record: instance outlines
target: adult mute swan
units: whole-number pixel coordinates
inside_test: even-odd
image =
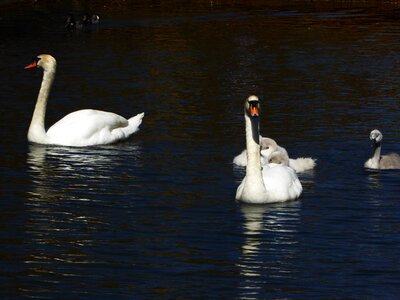
[[[28,141],[36,143],[69,146],[88,146],[114,143],[126,139],[131,135],[138,130],[144,116],[144,112],[127,119],[114,113],[88,109],[76,111],[69,114],[57,122],[45,132],[45,119],[46,107],[50,91],[56,72],[56,62],[55,58],[47,54],[38,55],[33,62],[24,68],[27,69],[38,67],[43,68],[43,77],[32,119],[28,132]]]
[[[248,97],[245,102],[244,113],[246,128],[246,142],[247,158],[246,175],[237,189],[236,196],[236,200],[248,203],[253,203],[257,204],[266,203],[281,202],[295,199],[299,197],[302,191],[302,186],[298,178],[293,169],[282,165],[274,167],[261,166],[259,124],[260,110],[260,106],[258,97],[253,95]]]
[[[383,138],[382,134],[379,130],[375,129],[370,132],[370,139],[373,143],[373,156],[365,162],[364,167],[372,169],[400,169],[400,155],[396,153],[392,153],[387,155],[381,155],[381,145]]]
[[[278,145],[275,140],[265,137],[260,136],[261,156],[261,161],[262,165],[268,164],[269,166],[282,165],[288,166],[295,170],[297,174],[298,173],[313,169],[316,165],[316,160],[312,158],[304,158],[302,157],[294,159],[290,158],[285,148]],[[247,165],[247,151],[243,150],[240,154],[235,157],[233,161],[234,164],[243,167]]]

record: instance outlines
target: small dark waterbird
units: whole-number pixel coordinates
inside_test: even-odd
[[[87,14],[84,14],[81,20],[76,20],[73,14],[69,14],[66,20],[65,28],[70,31],[80,30],[86,27],[88,27],[95,24],[98,24],[100,19],[98,15],[86,13]]]

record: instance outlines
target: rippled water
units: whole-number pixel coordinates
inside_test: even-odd
[[[368,137],[371,129],[378,128],[384,133],[383,152],[400,151],[399,112],[400,24],[395,11],[371,14],[365,9],[315,10],[292,8],[274,10],[261,6],[243,6],[174,2],[171,6],[144,1],[136,5],[98,8],[102,23],[84,31],[66,32],[63,23],[67,12],[83,13],[86,7],[55,4],[21,5],[0,17],[1,128],[0,243],[0,295],[2,299],[41,298],[66,299],[218,299],[396,298],[399,294],[400,206],[399,171],[372,172],[362,166],[372,151]],[[277,205],[252,206],[235,203],[234,197],[237,186],[244,175],[243,169],[233,167],[231,161],[244,147],[243,100],[250,94],[260,95],[262,107],[262,134],[277,139],[293,157],[312,156],[318,160],[316,170],[299,175],[305,189],[300,200]],[[128,141],[114,145],[84,148],[55,147],[27,144],[26,135],[42,75],[39,70],[22,70],[38,53],[51,53],[58,59],[58,70],[46,116],[48,126],[73,110],[88,108],[107,110],[129,117],[142,111],[146,113],[140,132]]]

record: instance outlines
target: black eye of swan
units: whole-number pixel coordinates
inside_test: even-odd
[[[256,107],[258,105],[258,101],[248,101],[250,107]]]

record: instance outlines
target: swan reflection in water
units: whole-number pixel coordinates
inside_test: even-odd
[[[285,203],[265,205],[241,205],[241,210],[243,214],[244,220],[243,228],[244,242],[242,246],[239,267],[242,280],[240,286],[240,299],[250,299],[262,296],[265,291],[267,284],[283,278],[289,278],[295,276],[292,269],[293,265],[289,268],[285,266],[295,259],[296,253],[297,237],[298,227],[300,222],[299,218],[300,202],[294,201]]]
[[[73,201],[85,201],[98,202],[106,206],[112,205],[112,200],[120,195],[124,196],[139,185],[137,176],[138,170],[141,166],[141,148],[138,144],[125,143],[121,144],[96,147],[81,148],[58,147],[35,144],[30,144],[27,161],[29,173],[32,179],[32,187],[28,194],[27,206],[47,211],[51,208],[61,211],[65,209],[71,209],[71,204],[79,215],[83,212]]]
[[[367,170],[368,174],[367,176],[369,189],[374,190],[380,190],[382,187],[380,175],[380,171],[372,170]]]
[[[110,185],[108,180],[121,180],[125,181],[128,176],[134,183],[135,172],[132,172],[132,168],[140,167],[141,159],[140,161],[141,151],[140,146],[136,144],[126,143],[122,144],[93,147],[79,148],[56,146],[50,146],[35,144],[30,144],[27,162],[34,187],[30,193],[32,198],[49,199],[63,199],[65,195],[68,199],[75,198],[79,200],[81,196],[88,194],[88,191],[96,192],[94,191],[106,192]]]
[[[126,202],[126,194],[138,183],[134,179],[136,168],[140,168],[141,147],[136,144],[125,143],[120,145],[85,148],[79,148],[57,147],[34,144],[30,145],[27,159],[28,171],[31,178],[31,188],[26,201],[27,220],[25,226],[26,235],[30,238],[25,242],[32,245],[24,260],[26,271],[33,276],[46,278],[48,274],[64,276],[78,276],[74,263],[96,263],[96,259],[91,256],[87,249],[96,245],[103,239],[102,233],[108,230],[115,220],[119,218]],[[119,191],[115,191],[115,181],[120,182],[122,186]],[[117,200],[121,199],[120,205],[114,205]]]

